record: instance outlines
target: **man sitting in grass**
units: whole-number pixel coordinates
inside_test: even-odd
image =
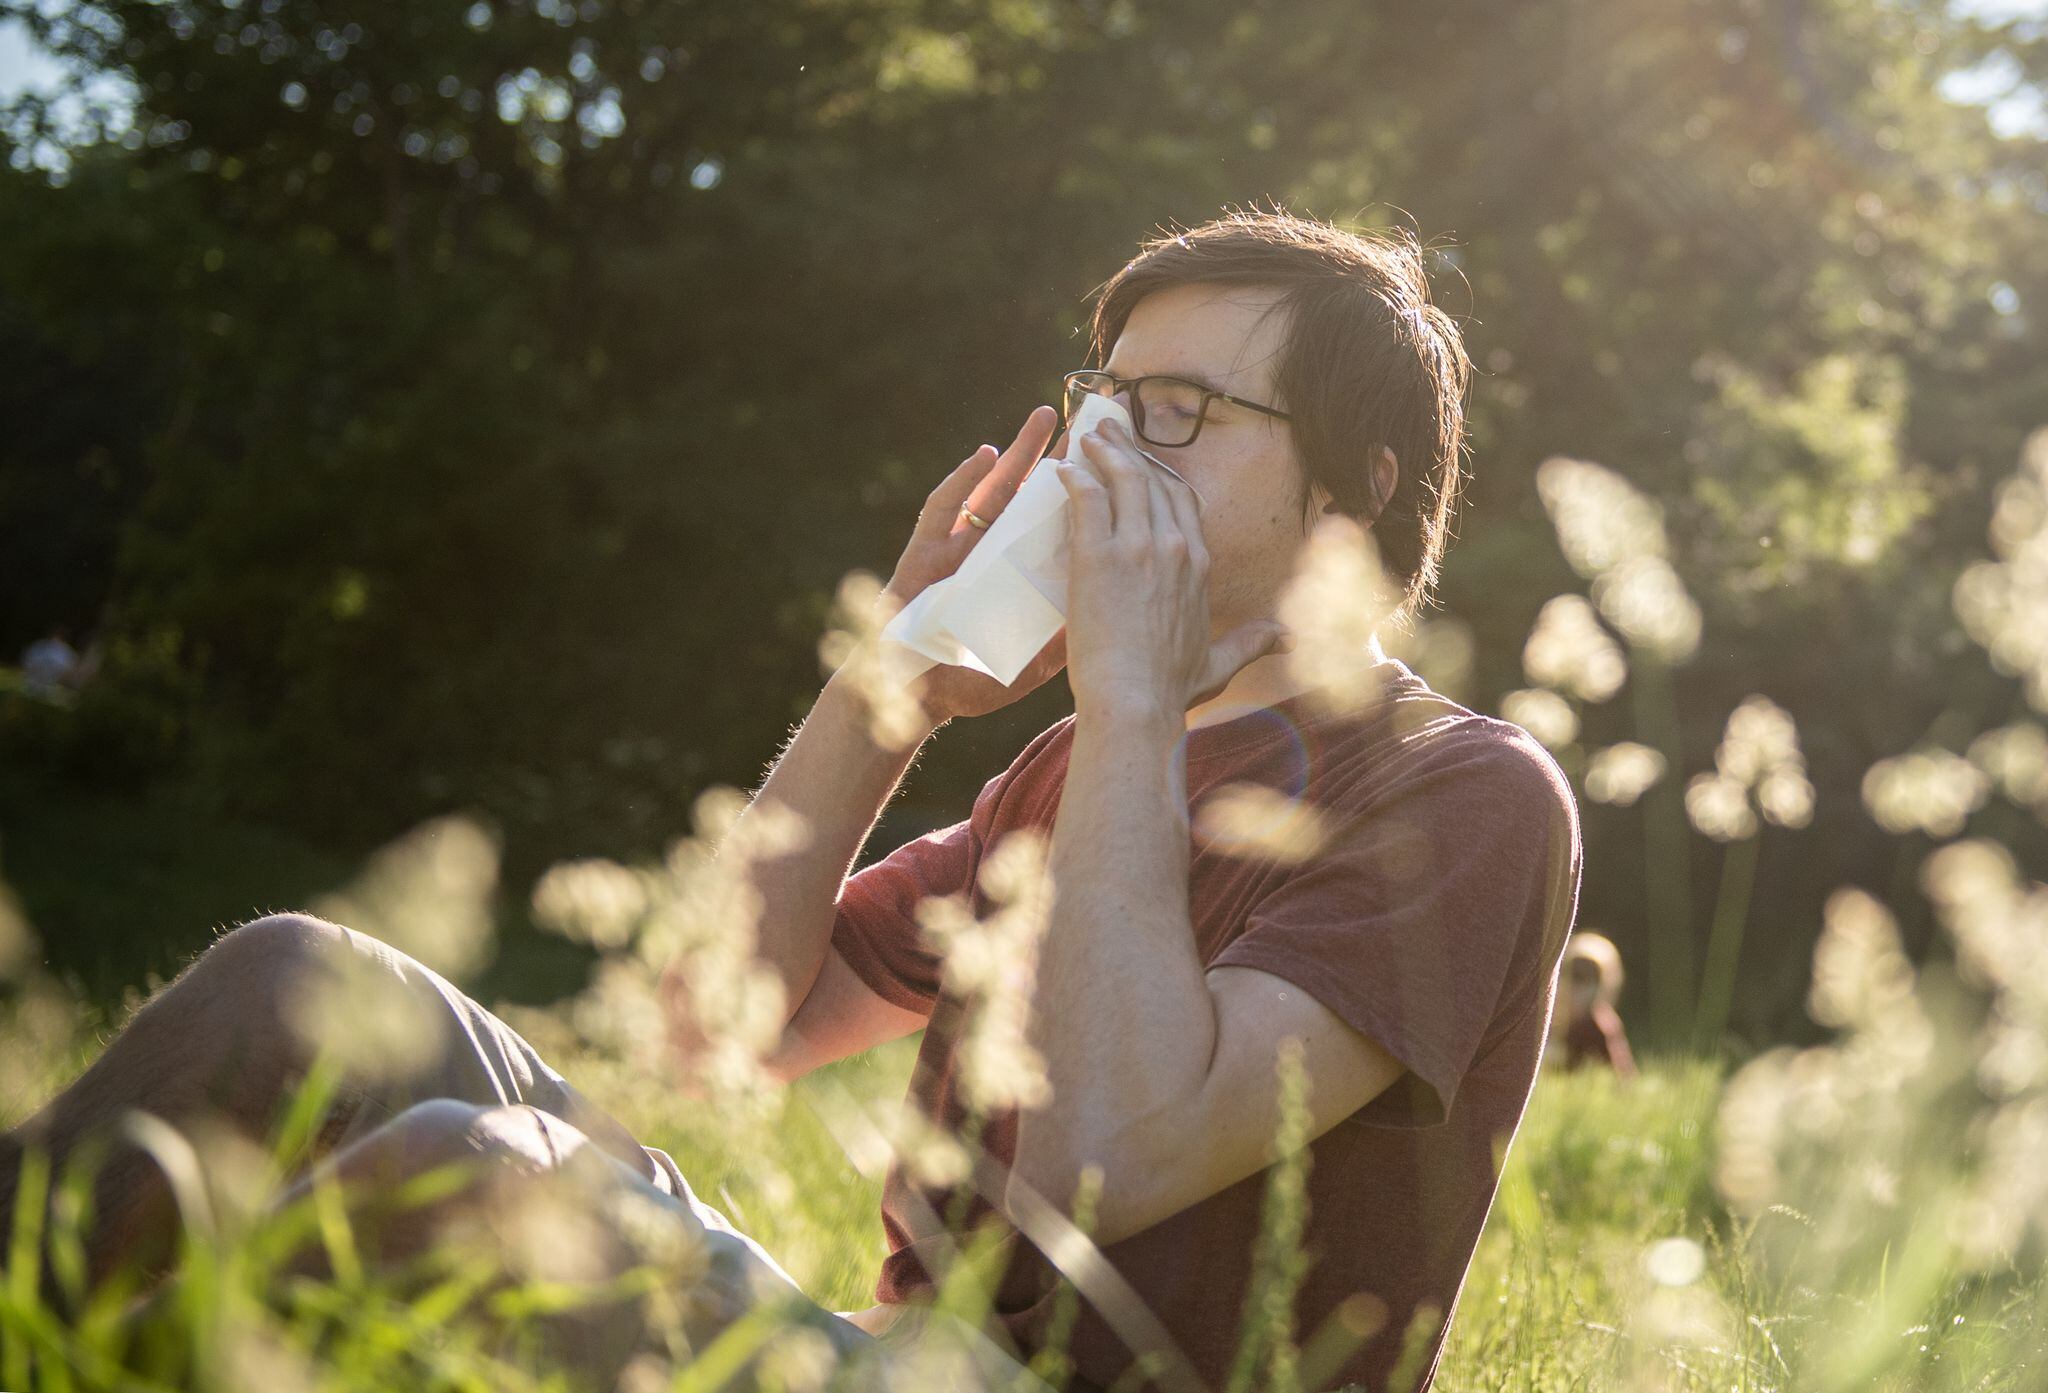
[[[757,948],[795,1003],[769,1066],[784,1079],[923,1028],[911,1101],[934,1124],[970,1136],[983,1165],[953,1185],[892,1169],[881,1202],[888,1252],[870,1309],[801,1314],[837,1353],[901,1367],[931,1334],[931,1297],[967,1233],[994,1224],[998,1280],[980,1344],[983,1380],[1008,1387],[1025,1362],[1076,1389],[1221,1386],[1231,1378],[1249,1305],[1266,1338],[1297,1342],[1312,1383],[1426,1386],[1539,1061],[1581,872],[1577,813],[1566,777],[1525,732],[1452,703],[1380,648],[1373,626],[1411,619],[1433,590],[1459,492],[1468,365],[1455,325],[1430,302],[1418,247],[1276,212],[1241,212],[1151,243],[1103,287],[1093,321],[1094,369],[1069,378],[1068,414],[1088,391],[1119,396],[1137,429],[1104,426],[1064,470],[1072,551],[1067,627],[1010,686],[958,666],[931,669],[911,686],[923,732],[1012,703],[1065,668],[1076,706],[984,787],[968,818],[846,876],[915,753],[872,734],[873,690],[836,673],[743,816],[794,813],[809,839],[750,871],[764,906]],[[316,1146],[328,1173],[372,1184],[354,1204],[376,1256],[418,1251],[437,1230],[379,1217],[376,1198],[427,1165],[470,1157],[487,1180],[439,1206],[516,1207],[524,1187],[573,1173],[578,1190],[646,1199],[715,1256],[685,1300],[692,1339],[709,1337],[766,1292],[795,1293],[774,1260],[694,1196],[677,1167],[587,1102],[504,1023],[417,963],[351,930],[302,916],[270,916],[232,931],[138,1014],[95,1064],[0,1151],[0,1197],[10,1208],[24,1144],[62,1159],[139,1108],[182,1128],[213,1114],[260,1136],[314,1058],[293,1017],[309,983],[353,975],[425,1009],[432,1033],[410,1068],[377,1083],[346,1077]],[[1043,1082],[989,1111],[959,1050],[967,1020],[916,914],[921,901],[951,895],[988,912],[987,858],[1017,832],[1044,835],[1052,897],[1028,982],[1028,1030]],[[1344,707],[1306,676],[1275,616],[1316,523],[1368,527],[1396,602],[1363,625],[1351,661],[1371,700]],[[954,571],[1051,442],[1061,413],[1038,407],[1004,452],[984,445],[933,490],[884,595],[897,606]],[[1296,1057],[1307,1080],[1304,1263],[1292,1288],[1254,1290],[1272,1144],[1285,1116],[1275,1065]],[[98,1183],[91,1270],[161,1260],[175,1221],[163,1173],[140,1149],[111,1145]],[[1202,835],[1212,798],[1316,829],[1291,855],[1264,838]],[[562,1338],[582,1364],[610,1373],[632,1352],[635,1332],[587,1322]],[[1045,1239],[1080,1202],[1106,1270]],[[668,993],[680,1048],[700,1039],[680,990]],[[1061,1270],[1083,1295],[1063,1320]]]

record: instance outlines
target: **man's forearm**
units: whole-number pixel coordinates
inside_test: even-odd
[[[1055,902],[1040,954],[1031,1012],[1031,1039],[1045,1059],[1053,1096],[1047,1107],[1020,1116],[1016,1172],[1029,1184],[1063,1207],[1082,1165],[1111,1159],[1098,1153],[1109,1139],[1199,1090],[1216,1034],[1214,1008],[1193,939],[1188,906],[1188,833],[1184,768],[1179,751],[1183,726],[1167,712],[1103,712],[1079,716],[1049,855]]]
[[[806,832],[802,845],[791,853],[753,863],[750,875],[761,902],[756,955],[781,976],[786,990],[787,1010],[793,1014],[814,983],[828,950],[836,900],[844,880],[881,811],[895,791],[921,743],[896,751],[878,745],[870,733],[867,705],[855,691],[836,676],[825,687],[805,722],[773,766],[741,822],[770,806],[798,815]]]

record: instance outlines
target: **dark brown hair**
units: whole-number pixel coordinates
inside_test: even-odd
[[[1183,285],[1260,287],[1279,292],[1273,310],[1288,314],[1288,338],[1276,368],[1276,408],[1290,412],[1292,441],[1306,476],[1301,480],[1305,532],[1313,523],[1311,479],[1330,492],[1334,508],[1371,527],[1384,565],[1404,590],[1393,621],[1404,626],[1431,599],[1463,480],[1464,402],[1472,368],[1455,322],[1430,300],[1421,247],[1409,232],[1357,232],[1274,210],[1236,209],[1195,229],[1167,231],[1143,244],[1139,255],[1099,288],[1090,336],[1095,365],[1104,365],[1137,303],[1157,291]],[[1397,484],[1376,520],[1372,513],[1372,469],[1383,445],[1397,456]]]

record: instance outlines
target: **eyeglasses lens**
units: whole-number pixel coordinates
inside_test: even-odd
[[[1192,441],[1201,419],[1204,395],[1198,388],[1166,378],[1148,378],[1140,382],[1138,390],[1145,436],[1153,443],[1163,446],[1180,446]]]
[[[1136,418],[1141,438],[1152,444],[1169,447],[1187,444],[1194,438],[1202,416],[1202,392],[1194,386],[1164,378],[1144,378],[1136,384]],[[1088,395],[1113,395],[1114,381],[1108,374],[1086,373],[1072,379],[1068,388],[1067,419],[1071,423]]]
[[[1066,421],[1071,424],[1077,417],[1082,405],[1089,396],[1111,395],[1112,379],[1105,374],[1085,373],[1072,375],[1067,382]]]

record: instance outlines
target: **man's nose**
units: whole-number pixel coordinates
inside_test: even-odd
[[[1071,431],[1070,427],[1064,426],[1051,447],[1047,458],[1060,459],[1067,458]],[[1122,406],[1129,414],[1134,426],[1136,422],[1136,413],[1131,390],[1127,388],[1114,393],[1112,399]]]

